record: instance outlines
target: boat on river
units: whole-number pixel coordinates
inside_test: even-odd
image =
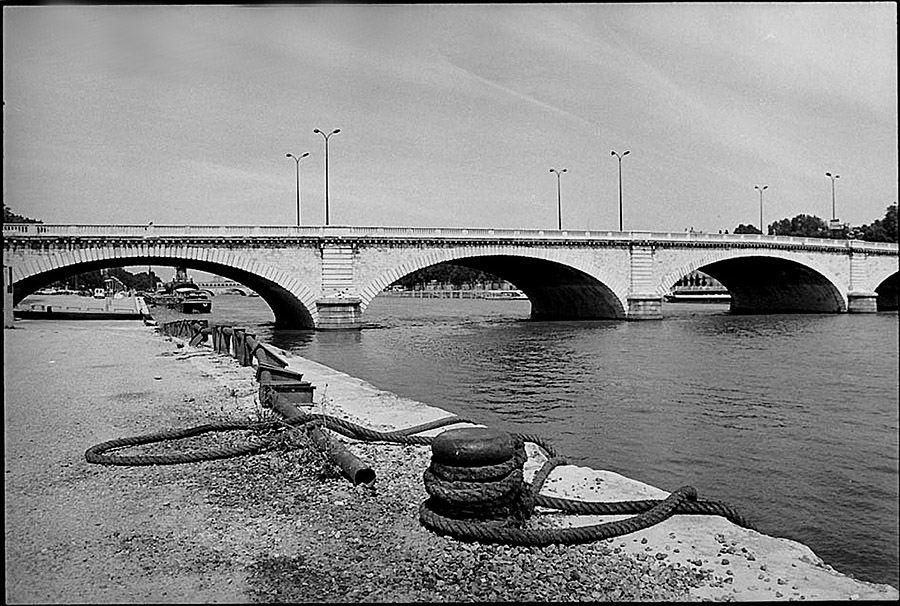
[[[521,290],[513,289],[507,289],[503,290],[485,290],[481,298],[491,300],[506,300],[527,299],[527,296]]]
[[[668,302],[678,303],[683,302],[706,303],[729,303],[731,300],[731,295],[727,289],[708,286],[701,286],[697,287],[675,287],[663,297]]]
[[[186,314],[195,313],[211,313],[212,301],[207,293],[199,290],[184,293],[174,305],[175,310]]]
[[[210,313],[212,308],[212,300],[209,292],[202,290],[192,282],[178,282],[174,281],[166,285],[163,290],[158,292],[145,294],[145,299],[150,306],[162,306],[186,314],[195,313]]]

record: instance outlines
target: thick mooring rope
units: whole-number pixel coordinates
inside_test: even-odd
[[[621,515],[647,512],[663,501],[657,500],[643,500],[608,502],[587,502],[543,495],[535,495],[535,506],[556,509],[569,513],[580,515]],[[695,497],[681,502],[673,513],[681,515],[715,515],[723,517],[740,526],[747,528],[751,527],[749,522],[741,513],[731,506],[717,501],[699,500]]]
[[[476,468],[468,467],[463,461],[457,466],[438,462],[435,458],[440,453],[452,453],[465,450],[472,440],[494,442],[498,451],[503,449],[504,439],[496,433],[449,430],[441,447],[433,446],[434,456],[430,467],[424,474],[425,486],[430,498],[420,505],[420,523],[437,533],[450,535],[463,540],[531,546],[586,543],[631,533],[659,523],[675,514],[697,514],[722,516],[743,527],[750,527],[745,518],[731,506],[712,501],[698,501],[696,490],[690,486],[682,487],[663,500],[646,500],[611,502],[590,502],[540,495],[544,482],[557,466],[566,463],[544,441],[531,435],[514,434],[510,436],[516,445],[516,455],[501,463]],[[532,515],[534,507],[548,508],[579,515],[617,515],[636,514],[631,518],[592,525],[568,528],[524,529],[524,521]],[[530,485],[522,482],[520,473],[525,441],[537,443],[547,451],[548,459],[535,474]]]
[[[303,413],[279,420],[258,423],[246,422],[232,422],[204,425],[187,429],[173,430],[111,440],[90,447],[85,453],[85,459],[90,463],[105,465],[132,466],[166,465],[228,458],[267,451],[277,447],[284,440],[282,435],[257,439],[245,446],[220,448],[190,453],[177,453],[161,455],[135,455],[127,456],[107,454],[108,451],[134,446],[187,438],[211,432],[221,432],[245,430],[270,431],[285,427],[297,427],[311,423],[317,423],[349,438],[361,441],[407,444],[430,444],[432,437],[413,435],[423,431],[469,421],[456,416],[452,416],[401,430],[382,432],[366,428],[346,420],[328,415],[313,413]]]
[[[223,447],[189,453],[178,453],[163,455],[125,455],[105,454],[109,451],[134,446],[187,438],[213,432],[223,432],[245,430],[254,430],[258,431],[276,429],[276,423],[254,423],[229,422],[217,424],[209,424],[191,428],[159,432],[140,436],[128,437],[107,441],[93,446],[85,451],[85,459],[90,463],[105,465],[128,466],[170,465],[228,458],[267,451],[277,446],[281,437],[265,439],[256,439],[242,447]]]
[[[433,497],[425,501],[420,507],[420,521],[427,527],[441,534],[451,535],[459,539],[490,543],[497,543],[528,546],[544,546],[552,544],[578,544],[596,541],[631,533],[659,523],[670,517],[684,500],[696,498],[696,491],[689,485],[677,490],[664,500],[656,503],[652,508],[629,519],[588,526],[556,529],[527,529],[511,527],[502,523],[451,519],[436,512]]]
[[[433,459],[423,478],[430,497],[419,506],[420,522],[432,531],[461,539],[490,543],[536,546],[586,543],[631,533],[659,523],[675,514],[723,516],[739,526],[750,527],[746,519],[731,506],[715,501],[698,500],[694,487],[684,486],[665,499],[610,502],[590,502],[540,495],[544,483],[555,468],[567,463],[543,437],[530,434],[509,434],[515,446],[510,457],[490,465],[465,465],[460,467]],[[356,441],[431,445],[435,438],[416,434],[436,428],[472,422],[454,415],[400,430],[381,432],[329,415],[299,412],[277,420],[262,422],[225,422],[112,440],[92,446],[85,451],[85,459],[90,463],[115,466],[167,465],[221,459],[270,451],[283,443],[287,434],[276,430],[314,425],[324,427]],[[244,446],[222,447],[187,453],[140,455],[110,454],[118,449],[192,437],[208,433],[233,431],[277,432],[268,437],[252,437]],[[627,519],[580,527],[546,529],[522,528],[536,507],[549,508],[576,515],[635,515]],[[549,457],[528,483],[523,480],[523,466],[527,458],[524,446],[527,441],[539,446]]]

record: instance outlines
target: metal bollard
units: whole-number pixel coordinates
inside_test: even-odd
[[[513,525],[520,525],[532,514],[533,502],[529,488],[524,482],[523,469],[525,458],[524,442],[507,433],[483,427],[465,427],[445,431],[432,440],[432,462],[423,475],[426,491],[431,497],[427,503],[430,508],[441,515],[456,519],[503,520]]]

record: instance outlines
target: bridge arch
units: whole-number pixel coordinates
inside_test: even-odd
[[[878,282],[876,287],[872,290],[876,293],[877,297],[876,305],[878,311],[895,311],[900,309],[900,273],[896,272],[888,275]]]
[[[666,273],[657,288],[659,295],[664,295],[677,280],[693,271],[699,270],[709,275],[724,285],[731,295],[731,311],[737,313],[815,312],[830,313],[847,311],[848,302],[846,294],[836,285],[842,282],[827,266],[805,260],[801,261],[787,251],[773,250],[768,251],[718,250],[705,253]]]
[[[527,296],[532,305],[532,319],[605,319],[624,318],[627,307],[627,281],[612,275],[605,275],[599,268],[580,259],[569,258],[558,250],[531,249],[531,250],[468,247],[454,250],[441,249],[417,256],[378,276],[361,290],[361,309],[364,310],[376,295],[398,279],[420,269],[443,263],[451,263],[490,273],[513,284]]]
[[[49,284],[84,272],[107,268],[137,265],[154,265],[181,266],[220,275],[239,283],[257,292],[273,311],[276,326],[314,328],[318,315],[315,303],[316,295],[294,276],[278,269],[249,260],[239,254],[228,252],[214,261],[207,258],[205,248],[179,247],[175,249],[158,249],[151,253],[135,250],[116,249],[114,254],[85,254],[76,250],[66,250],[57,252],[41,263],[27,264],[18,268],[13,277],[13,303],[17,304],[28,295]]]
[[[863,290],[876,291],[891,283],[897,284],[898,276],[898,267],[895,261],[893,264],[888,263],[884,263],[881,267],[873,266],[868,275],[869,279]]]

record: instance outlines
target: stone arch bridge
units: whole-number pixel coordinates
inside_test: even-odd
[[[359,328],[370,300],[394,281],[416,270],[446,261],[485,271],[511,282],[529,297],[534,319],[658,319],[664,295],[676,281],[693,270],[703,270],[731,291],[731,310],[736,313],[865,312],[898,308],[898,244],[738,234],[608,232],[573,230],[485,229],[323,226],[161,226],[5,224],[3,261],[6,286],[15,303],[43,286],[76,274],[101,268],[151,264],[181,266],[216,274],[254,289],[269,305],[279,326],[324,329]]]

